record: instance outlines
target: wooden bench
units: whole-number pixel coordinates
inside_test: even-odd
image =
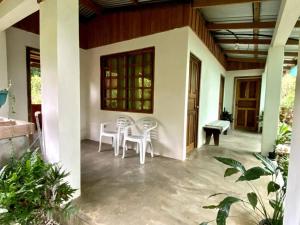
[[[230,123],[229,121],[221,120],[218,120],[211,122],[204,126],[203,129],[205,130],[206,134],[206,143],[204,144],[208,145],[210,142],[212,134],[214,139],[214,143],[217,147],[219,144],[219,140],[220,134],[225,133],[223,134],[227,135],[227,132],[230,127]]]

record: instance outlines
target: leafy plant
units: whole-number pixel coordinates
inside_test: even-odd
[[[52,219],[54,214],[61,214],[68,216],[74,212],[74,208],[69,201],[76,190],[72,189],[68,183],[63,180],[70,174],[63,171],[58,165],[45,163],[40,154],[36,151],[28,151],[19,159],[12,157],[9,163],[1,169],[0,174],[0,224],[13,224],[30,225],[51,224]]]
[[[277,137],[275,141],[275,145],[282,144],[290,143],[291,139],[292,133],[291,127],[285,123],[280,123]]]
[[[224,120],[232,122],[233,121],[232,114],[231,114],[224,108],[222,112],[220,117],[222,121],[223,120]]]
[[[208,222],[203,222],[199,225],[206,225],[216,220],[217,225],[225,225],[230,212],[231,206],[234,204],[241,204],[248,210],[252,210],[254,217],[257,221],[257,224],[270,225],[283,225],[283,216],[284,210],[283,205],[286,194],[286,178],[281,186],[277,181],[284,170],[279,166],[275,165],[272,161],[260,154],[253,154],[262,164],[262,166],[258,166],[248,169],[245,168],[243,164],[238,161],[229,158],[215,157],[215,159],[228,166],[224,174],[224,178],[236,174],[240,174],[236,182],[246,182],[250,187],[252,191],[246,194],[246,198],[242,199],[234,196],[229,196],[226,194],[215,194],[209,197],[213,197],[217,195],[227,195],[219,204],[215,205],[204,206],[205,209],[219,209],[215,220]],[[271,215],[269,214],[264,199],[255,186],[250,182],[266,176],[271,178],[267,186],[268,195],[273,194],[269,201],[269,203],[273,210]]]

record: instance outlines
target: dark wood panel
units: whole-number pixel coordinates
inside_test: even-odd
[[[162,5],[158,6],[158,5],[141,8],[131,9],[120,11],[104,13],[87,23],[88,35],[88,48],[92,48],[109,44],[139,37],[169,30],[189,25],[188,24],[189,12],[190,4],[177,4]]]
[[[253,131],[256,131],[258,127],[257,121],[259,113],[260,95],[260,88],[261,78],[253,77],[249,77],[247,78],[236,78],[235,81],[236,85],[235,110],[236,111],[235,118],[235,128],[241,129],[245,129]]]
[[[227,63],[227,67],[225,68],[229,71],[236,70],[240,70],[257,69],[264,69],[265,67],[265,63],[258,63],[244,62],[240,62],[228,61]]]
[[[196,34],[204,43],[212,53],[225,68],[226,68],[226,60],[224,54],[221,49],[219,45],[217,45],[215,41],[213,36],[207,28],[205,19],[203,17],[200,12],[196,9],[190,8],[190,17],[191,17],[189,25],[193,30]]]
[[[201,61],[194,56],[192,54],[190,57],[189,84],[188,99],[187,123],[187,140],[186,138],[187,144],[187,153],[191,151],[197,147],[198,129],[199,107],[200,88],[201,72]]]
[[[25,30],[32,33],[39,34],[39,11],[38,11],[34,13],[25,18],[14,25],[14,27],[24,30]]]

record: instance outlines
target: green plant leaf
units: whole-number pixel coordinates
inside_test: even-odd
[[[278,191],[280,189],[280,185],[272,181],[270,182],[269,183],[267,188],[268,190],[268,194],[270,194],[270,193]]]
[[[208,222],[202,222],[202,223],[198,225],[208,225],[210,223]]]
[[[224,164],[232,167],[238,170],[243,173],[246,171],[245,167],[240,162],[233,159],[220,157],[214,157],[215,159]]]
[[[249,193],[248,192],[247,197],[250,203],[254,210],[256,208],[258,200],[257,195],[256,193],[252,192],[253,193]]]
[[[250,181],[258,179],[262,176],[265,176],[270,175],[270,172],[264,168],[258,167],[254,167],[248,170],[241,176],[239,178],[237,181],[237,182],[240,181]]]
[[[225,193],[216,193],[211,195],[207,198],[211,198],[219,195],[228,195]]]
[[[275,200],[269,200],[269,203],[274,210],[277,206],[277,204]]]
[[[277,173],[276,172],[276,167],[272,161],[267,157],[266,157],[259,153],[254,153],[254,156],[259,160],[260,160],[267,170],[268,170],[273,174]]]
[[[217,205],[209,205],[207,206],[203,206],[204,209],[212,209],[219,208],[219,206]]]
[[[219,206],[219,210],[217,216],[217,220],[216,218],[217,225],[226,225],[226,221],[229,215],[230,209],[232,205],[233,204],[241,201],[241,199],[234,197],[228,196],[230,197],[226,197],[223,201],[220,202]]]
[[[241,171],[235,168],[227,168],[225,172],[224,177],[227,177],[237,173]]]

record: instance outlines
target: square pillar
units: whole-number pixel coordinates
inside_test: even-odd
[[[289,170],[287,190],[287,195],[286,199],[284,221],[284,225],[293,225],[300,224],[300,181],[299,177],[300,167],[299,161],[300,161],[300,106],[300,64],[298,63],[298,72],[296,84],[295,104],[294,108],[293,127],[291,149]],[[298,61],[299,62],[300,56],[300,46],[299,44]]]
[[[273,146],[275,142],[277,136],[280,108],[281,83],[282,79],[283,72],[284,54],[284,46],[278,46],[274,47],[270,47],[268,54],[266,76],[266,85],[264,113],[263,127],[262,142],[262,154],[266,155],[273,150]]]
[[[8,79],[7,60],[7,53],[6,36],[6,32],[4,31],[0,31],[0,90],[4,89],[8,87]],[[9,111],[9,101],[7,98],[6,104],[0,108],[0,117],[8,117]]]
[[[42,89],[42,106],[43,126],[45,139],[46,155],[50,163],[59,162],[70,175],[67,179],[73,188],[79,189],[75,197],[80,196],[80,76],[79,43],[79,4],[78,0],[46,0],[40,3],[40,43],[41,65]]]

